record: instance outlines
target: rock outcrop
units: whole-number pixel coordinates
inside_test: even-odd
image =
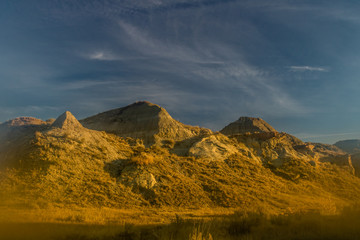
[[[61,115],[53,122],[51,126],[54,127],[64,129],[72,129],[81,128],[83,127],[78,120],[74,117],[72,113],[68,111],[66,111]]]
[[[225,159],[231,155],[239,152],[238,147],[235,143],[225,136],[221,134],[213,135],[204,138],[194,144],[189,150],[188,154],[191,156],[199,157],[215,161],[221,161]]]
[[[274,132],[276,132],[276,130],[266,122],[260,118],[245,117],[241,117],[236,121],[232,123],[231,123],[221,130],[220,132],[225,135],[233,135],[238,134],[253,133]]]
[[[350,154],[348,154],[336,146],[335,145],[319,143],[307,143],[308,145],[312,145],[313,147],[313,152],[317,154],[316,155],[317,159],[321,162],[327,162],[332,164],[339,165],[338,166],[348,170],[351,174],[355,174],[355,169],[352,162],[352,158]]]

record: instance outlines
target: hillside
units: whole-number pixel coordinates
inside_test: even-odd
[[[148,102],[138,102],[126,107],[108,111],[85,119],[79,122],[70,112],[66,112],[53,121],[44,121],[32,119],[18,119],[0,125],[1,146],[0,151],[1,206],[14,207],[18,206],[44,208],[51,206],[64,208],[69,206],[125,208],[203,208],[230,207],[274,213],[305,211],[317,209],[326,212],[334,212],[344,206],[356,203],[360,197],[360,179],[356,176],[354,167],[348,155],[335,147],[318,144],[305,143],[293,136],[277,131],[264,121],[252,118],[242,117],[240,123],[246,123],[247,128],[238,127],[239,121],[230,124],[226,131],[215,133],[203,128],[189,126],[172,119],[165,109]]]
[[[349,140],[344,140],[336,142],[334,145],[346,152],[350,154],[359,153],[360,153],[360,140],[358,139],[353,139]]]
[[[360,177],[360,140],[358,139],[353,139],[349,140],[344,140],[336,142],[334,145],[343,151],[351,155],[352,164],[355,170],[356,175]]]

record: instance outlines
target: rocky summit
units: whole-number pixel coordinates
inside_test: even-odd
[[[232,123],[231,123],[221,130],[220,132],[225,135],[230,135],[247,133],[266,132],[276,132],[276,130],[271,126],[263,120],[260,118],[245,117],[241,117],[236,121]]]
[[[208,129],[190,126],[183,124],[173,119],[165,109],[155,104],[145,101],[140,101],[125,107],[104,112],[87,118],[80,121],[86,128],[113,133],[121,137],[128,137],[142,139],[147,146],[155,143],[159,143],[164,140],[172,140],[177,141],[212,132]]]
[[[71,112],[67,111],[61,115],[53,122],[51,126],[53,127],[62,128],[71,128],[75,129],[77,128],[81,128],[82,126],[79,121],[75,118]]]
[[[356,203],[360,197],[360,161],[335,146],[317,143],[305,143],[290,134],[278,132],[261,118],[242,117],[219,132],[213,132],[209,129],[186,125],[172,118],[164,108],[149,102],[136,102],[128,106],[104,112],[79,121],[69,112],[65,112],[55,120],[44,121],[33,119],[16,119],[0,125],[0,207],[23,206],[41,208],[52,206],[63,208],[68,206],[89,207],[138,208],[147,207],[184,208],[204,208],[231,207],[277,214],[289,212],[316,210],[333,213],[346,206]]]

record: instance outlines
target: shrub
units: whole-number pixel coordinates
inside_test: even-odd
[[[154,162],[154,157],[148,153],[142,152],[139,154],[131,157],[130,161],[138,165],[146,165],[153,164]]]

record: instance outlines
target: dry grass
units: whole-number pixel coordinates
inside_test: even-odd
[[[130,159],[130,161],[138,165],[146,165],[153,164],[154,162],[154,156],[150,155],[150,154],[145,152],[141,152],[140,154],[133,156]]]
[[[111,224],[121,225],[128,224],[140,225],[145,224],[160,224],[158,223],[168,224],[177,219],[188,220],[210,219],[216,216],[232,215],[237,209],[227,208],[214,208],[198,209],[164,208],[138,208],[126,209],[104,208],[80,208],[75,206],[72,208],[56,208],[54,207],[42,209],[24,209],[4,208],[0,209],[0,223],[30,223],[71,223],[104,225]]]
[[[133,224],[126,222],[119,224],[58,223],[21,223],[17,222],[9,223],[0,223],[0,239],[15,240],[47,239],[68,240],[78,239],[85,240],[113,240],[117,239],[138,240],[237,240],[258,240],[265,239],[269,240],[304,239],[332,239],[351,240],[360,238],[360,230],[358,227],[360,223],[360,211],[357,209],[344,210],[341,215],[322,215],[317,212],[299,214],[279,215],[265,215],[257,213],[250,213],[238,212],[234,214],[225,216],[214,216],[210,219],[205,220],[185,219],[177,215],[170,223],[144,224]]]

